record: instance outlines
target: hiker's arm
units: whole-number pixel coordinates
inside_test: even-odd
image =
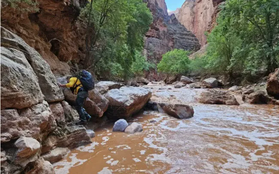
[[[71,78],[69,81],[69,83],[65,84],[65,87],[70,88],[74,86],[75,84],[75,79]]]
[[[74,86],[75,82],[75,80],[71,78],[69,81],[69,83],[65,84],[61,84],[59,83],[57,84],[61,87],[65,87],[70,88]]]

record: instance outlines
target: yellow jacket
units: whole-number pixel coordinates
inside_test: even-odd
[[[72,88],[76,87],[74,90],[74,94],[77,94],[79,89],[83,86],[82,85],[80,81],[77,77],[72,77],[69,79],[69,83],[66,84],[67,89],[68,88]]]

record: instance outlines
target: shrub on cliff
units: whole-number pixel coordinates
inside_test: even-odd
[[[158,65],[157,66],[159,72],[161,72],[174,75],[183,74],[187,73],[189,71],[189,67],[190,61],[188,57],[189,53],[186,51],[179,49],[175,49],[173,50],[168,52],[163,55],[162,59]]]

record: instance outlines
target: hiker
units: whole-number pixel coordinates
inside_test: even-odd
[[[68,83],[66,84],[57,84],[61,87],[65,87],[70,88],[73,93],[73,94],[77,95],[76,102],[76,109],[79,115],[79,117],[80,121],[76,124],[81,125],[83,125],[87,123],[91,118],[91,116],[87,113],[83,107],[85,101],[88,96],[88,91],[94,88],[94,84],[92,76],[88,71],[82,70],[77,76],[69,77],[67,79]]]

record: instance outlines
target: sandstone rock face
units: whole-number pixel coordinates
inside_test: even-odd
[[[79,126],[73,125],[74,126],[70,126],[66,127],[67,131],[66,134],[58,138],[56,143],[57,143],[56,147],[66,147],[71,148],[69,149],[75,148],[79,146],[84,145],[91,143],[91,139],[88,135],[85,128],[83,126]]]
[[[199,100],[200,103],[209,104],[218,104],[235,105],[239,105],[239,104],[234,96],[227,91],[215,90],[211,90],[209,91],[203,92],[200,97]]]
[[[7,48],[1,47],[1,75],[2,73],[1,80],[1,109],[10,108],[21,109],[29,107],[38,103],[43,100],[43,95],[40,89],[37,78],[32,68],[25,57],[24,53],[12,48]]]
[[[124,132],[125,130],[128,126],[128,124],[126,120],[124,119],[119,119],[119,120],[115,122],[113,128],[113,132]]]
[[[168,15],[167,8],[165,1],[166,0],[150,0],[147,2],[154,4],[154,5],[158,5],[158,7],[162,9],[164,14],[167,15]]]
[[[182,6],[176,16],[177,16],[178,21],[182,24],[198,38],[199,42],[202,46],[206,44],[206,37],[204,33],[208,31],[211,31],[214,26],[216,22],[217,15],[219,11],[218,5],[225,0],[185,0],[184,4]]]
[[[128,126],[125,130],[125,133],[133,134],[137,132],[142,132],[143,130],[142,125],[138,123],[134,122],[132,124]]]
[[[2,36],[1,37],[2,45],[4,45],[7,49],[18,50],[20,50],[16,52],[21,52],[21,56],[16,59],[21,59],[26,62],[25,59],[29,62],[32,68],[28,67],[28,68],[33,69],[38,79],[39,84],[41,90],[44,95],[45,100],[49,102],[53,102],[62,101],[64,98],[62,91],[59,88],[56,82],[56,79],[53,74],[49,66],[37,51],[28,45],[19,37],[2,27],[1,28],[1,32]],[[29,84],[27,80],[23,78],[19,79],[18,80],[18,81],[22,81],[27,84]],[[10,60],[14,58],[12,57],[11,56]]]
[[[62,101],[63,111],[64,109],[65,118],[66,122],[70,122],[75,120],[74,119],[75,117],[79,117],[79,116],[76,110],[71,107],[66,101]]]
[[[85,25],[78,18],[80,12],[79,7],[84,7],[87,2],[83,0],[79,0],[71,1],[75,6],[80,5],[77,8],[71,5],[65,5],[63,1],[38,0],[40,12],[32,11],[28,12],[9,7],[7,2],[2,4],[1,8],[2,12],[1,21],[1,25],[9,29],[25,40],[29,45],[37,50],[48,63],[55,74],[69,74],[70,68],[66,62],[72,60],[79,61],[84,59],[85,55],[85,43],[84,41],[86,29]],[[19,9],[25,8],[27,7],[19,7]]]
[[[271,96],[276,97],[274,98],[279,99],[279,68],[277,68],[274,73],[270,74],[269,77],[268,81],[267,82],[267,87],[266,89],[268,94]]]
[[[162,10],[158,4],[154,3],[154,0],[145,0],[149,8],[153,15],[153,22],[150,26],[149,30],[146,34],[144,50],[144,54],[147,56],[148,60],[155,63],[159,63],[162,58],[162,55],[169,51],[173,49],[182,49],[192,51],[197,51],[200,47],[198,41],[194,35],[178,22],[174,15],[169,16]],[[163,79],[155,73],[151,75],[148,79],[155,80]]]
[[[54,149],[48,153],[42,156],[43,159],[47,161],[48,161],[53,164],[54,163],[59,161],[64,158],[64,157],[70,150],[67,148],[56,148]]]
[[[41,159],[38,159],[35,163],[33,167],[34,168],[29,171],[25,173],[27,174],[55,174],[55,172],[51,163],[47,161],[43,160],[45,159],[39,158]]]
[[[123,88],[110,90],[106,95],[106,97],[109,101],[109,107],[106,113],[109,117],[127,118],[128,117],[142,109],[143,107],[151,97],[151,92],[147,89],[139,87],[121,87]]]
[[[185,119],[190,118],[194,116],[194,111],[192,106],[185,105],[181,104],[171,104],[163,103],[159,103],[159,105],[163,110],[166,113],[171,116],[176,117],[174,118]]]
[[[61,104],[62,103],[56,103],[54,104],[50,104],[50,108],[53,114],[54,119],[58,122],[63,122],[64,124],[65,120],[64,110],[63,108]]]
[[[18,148],[17,155],[17,157],[24,158],[24,157],[28,157],[32,156],[38,152],[38,151],[41,147],[40,143],[36,140],[32,138],[28,137],[22,137],[20,138],[16,141],[14,145]]]
[[[10,140],[19,138],[21,136],[29,136],[33,137],[37,140],[39,138],[41,133],[44,132],[50,132],[51,130],[50,128],[52,124],[56,124],[52,121],[54,121],[52,114],[46,102],[43,102],[43,103],[35,105],[33,107],[21,110],[20,115],[15,109],[1,110],[1,142],[9,142]]]

